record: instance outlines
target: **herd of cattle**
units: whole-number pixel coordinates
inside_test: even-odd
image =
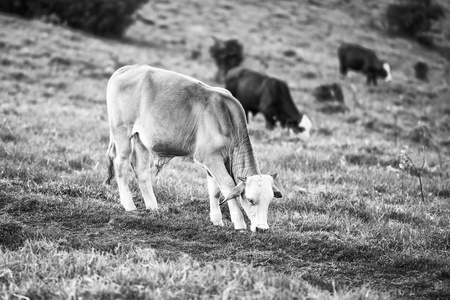
[[[145,65],[126,66],[119,69],[111,76],[107,88],[107,102],[110,130],[110,141],[107,153],[109,158],[109,170],[108,185],[115,174],[121,203],[127,211],[136,209],[128,184],[127,174],[130,163],[135,174],[147,209],[157,209],[158,205],[152,186],[150,168],[154,165],[159,169],[174,157],[182,156],[191,158],[206,170],[210,205],[210,219],[214,225],[224,226],[220,205],[227,203],[235,230],[245,230],[247,226],[236,199],[240,202],[251,223],[251,231],[265,231],[269,229],[267,221],[268,207],[273,198],[283,196],[274,183],[275,174],[267,175],[261,174],[249,135],[247,125],[249,114],[263,113],[267,129],[272,129],[277,123],[294,131],[305,139],[309,138],[312,123],[307,116],[299,112],[292,98],[288,85],[283,81],[240,66],[243,60],[242,47],[236,40],[223,41],[217,40],[209,51],[219,67],[218,79],[224,79],[226,88],[212,87],[194,78],[174,72]],[[341,74],[345,75],[349,70],[365,73],[368,84],[377,84],[377,78],[383,78],[387,81],[391,80],[390,68],[388,64],[379,60],[374,51],[355,44],[342,44],[338,50]]]

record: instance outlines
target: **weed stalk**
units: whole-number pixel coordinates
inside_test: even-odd
[[[401,169],[413,176],[414,176],[418,177],[422,202],[425,203],[424,191],[423,190],[422,175],[421,177],[425,164],[426,161],[425,156],[425,147],[422,147],[421,155],[422,157],[422,164],[420,168],[415,165],[413,160],[410,155],[412,153],[409,150],[408,146],[403,146],[401,151],[400,154],[400,160],[401,160],[399,165],[400,169]]]

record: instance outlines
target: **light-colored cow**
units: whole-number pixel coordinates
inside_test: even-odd
[[[242,206],[250,219],[252,231],[268,229],[267,218],[269,204],[274,197],[281,197],[281,192],[274,186],[273,179],[276,175],[261,175],[248,133],[244,110],[237,100],[225,89],[209,86],[193,78],[177,73],[144,65],[134,65],[120,68],[110,78],[107,89],[107,101],[110,129],[110,141],[108,152],[110,162],[108,184],[116,172],[121,204],[128,211],[136,209],[128,186],[127,173],[130,161],[137,179],[147,209],[157,209],[158,205],[152,188],[150,168],[153,163],[159,169],[177,155],[190,157],[206,169],[208,188],[210,199],[210,218],[214,225],[224,226],[218,198],[222,194],[222,203],[227,202],[235,229],[241,230],[247,227],[240,209],[234,198],[239,198]]]

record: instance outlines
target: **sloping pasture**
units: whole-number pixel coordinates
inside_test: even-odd
[[[445,75],[445,61],[436,54],[402,39],[386,36],[375,26],[385,4],[377,1],[327,2],[311,1],[307,4],[295,1],[220,1],[208,2],[193,0],[186,2],[155,1],[145,6],[140,13],[153,22],[133,24],[124,40],[107,40],[39,21],[0,14],[0,276],[0,295],[8,299],[19,299],[21,295],[34,299],[82,297],[107,299],[170,298],[330,298],[343,299],[450,298],[450,126],[450,95]],[[223,38],[237,38],[245,44],[246,65],[284,79],[290,84],[297,105],[310,116],[314,124],[313,138],[306,144],[281,129],[267,132],[259,115],[250,120],[249,130],[263,173],[279,173],[276,182],[284,197],[273,200],[269,215],[270,234],[235,233],[227,208],[223,209],[225,228],[214,227],[209,220],[209,207],[204,170],[189,160],[176,158],[154,178],[154,188],[160,207],[159,212],[146,211],[136,183],[132,185],[138,211],[125,213],[119,202],[116,183],[106,187],[106,152],[109,136],[105,99],[106,82],[113,71],[124,64],[144,63],[173,70],[196,77],[214,86],[215,67],[208,54],[208,48],[212,43],[211,34]],[[365,87],[363,78],[356,76],[351,80],[359,88],[354,100],[348,81],[339,80],[336,50],[341,41],[358,42],[373,47],[392,64],[394,81],[390,84],[380,82],[378,87]],[[415,152],[423,143],[427,145],[424,175],[425,203],[420,199],[417,179],[398,169],[401,145],[409,145]],[[337,82],[343,85],[348,112],[329,115],[313,98],[312,91],[319,84]],[[411,67],[418,59],[430,63],[430,82],[417,81]],[[416,125],[427,125],[439,147],[414,134]]]

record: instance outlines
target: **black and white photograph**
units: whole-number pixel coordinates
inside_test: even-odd
[[[260,299],[331,299],[335,300],[450,299],[450,1],[439,0],[0,0],[0,300]]]

